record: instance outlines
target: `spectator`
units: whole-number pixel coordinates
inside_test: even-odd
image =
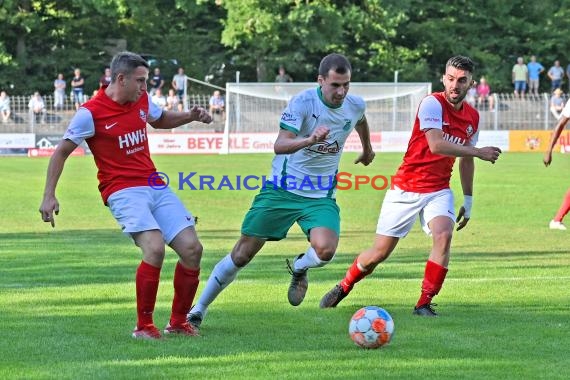
[[[162,92],[160,88],[158,88],[155,90],[155,94],[151,97],[152,102],[158,106],[163,109],[166,109],[167,104],[167,100],[166,99],[162,94]]]
[[[214,119],[216,114],[217,115],[221,116],[222,120],[225,119],[225,102],[223,97],[221,96],[220,91],[216,90],[211,97],[209,101],[209,111]]]
[[[54,80],[54,108],[55,110],[59,110],[63,109],[64,105],[65,94],[66,84],[64,77],[62,73],[59,73],[57,77],[58,78]]]
[[[564,71],[562,67],[560,65],[560,61],[556,60],[553,65],[549,70],[547,74],[548,76],[551,80],[552,85],[551,90],[553,91],[558,88],[561,88],[562,80],[564,76]]]
[[[108,67],[107,66],[104,70],[104,74],[100,77],[99,82],[99,87],[108,86],[111,82],[111,69]]]
[[[564,100],[561,95],[562,95],[562,91],[560,88],[556,88],[558,89],[555,89],[552,96],[550,100],[550,108],[551,112],[557,120],[561,118],[561,113],[564,107]]]
[[[175,90],[171,88],[166,99],[167,104],[166,107],[167,110],[175,110],[182,111],[182,104],[179,99],[175,92]]]
[[[164,84],[164,80],[160,72],[160,70],[157,66],[157,68],[154,68],[154,72],[149,81],[150,86],[150,90],[149,91],[151,96],[153,96],[158,89],[162,90]]]
[[[528,79],[528,69],[524,62],[522,57],[517,57],[517,64],[514,65],[512,71],[512,82],[514,85],[514,91],[515,97],[519,98],[524,97],[527,85]]]
[[[44,101],[37,90],[31,98],[28,105],[30,112],[31,117],[33,117],[35,122],[40,122],[38,123],[44,124],[46,115],[46,109]]]
[[[280,66],[278,70],[278,74],[275,78],[275,82],[282,83],[294,82],[291,76],[287,73],[284,67],[285,66]]]
[[[74,71],[74,76],[72,79],[71,83],[74,101],[76,110],[80,108],[79,107],[83,102],[83,96],[84,78],[82,77],[80,69],[76,68]]]
[[[570,93],[570,64],[568,64],[566,70],[566,75],[568,79],[568,93]]]
[[[539,83],[540,74],[546,70],[540,63],[536,61],[536,56],[532,55],[530,61],[527,65],[529,80],[529,93],[537,97],[538,97]]]
[[[486,77],[480,77],[480,83],[476,86],[478,107],[480,110],[483,103],[484,102],[488,103],[488,108],[491,112],[495,112],[494,103],[494,99],[491,94],[491,90],[485,78]]]
[[[10,99],[5,91],[1,91],[0,94],[0,111],[3,123],[7,123],[9,121],[11,113],[10,104]]]
[[[184,100],[183,98],[185,94],[186,90],[187,77],[186,76],[182,67],[178,67],[178,72],[177,74],[173,76],[172,82],[172,86],[174,89],[181,103],[184,104]]]

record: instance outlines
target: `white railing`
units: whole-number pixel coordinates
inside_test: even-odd
[[[488,105],[484,103],[479,107],[480,117],[480,130],[543,130],[552,129],[557,121],[555,117],[550,111],[550,94],[544,93],[536,97],[526,95],[524,99],[516,99],[512,93],[494,94],[494,110],[488,109]],[[63,108],[55,110],[53,106],[53,95],[42,96],[46,105],[46,116],[43,124],[30,114],[28,107],[30,96],[10,96],[11,118],[7,123],[0,122],[0,133],[58,133],[63,134],[76,110],[70,97],[66,97]],[[191,94],[187,96],[189,105],[197,104],[208,109],[209,95]],[[276,124],[280,115],[275,115]]]
[[[30,96],[10,96],[10,106],[11,112],[10,119],[4,124],[0,118],[0,133],[44,133],[63,134],[76,111],[75,106],[72,99],[66,97],[62,108],[54,109],[54,99],[53,95],[47,95],[42,97],[46,106],[46,112],[44,117],[37,117],[29,110],[28,105],[30,100]],[[192,94],[188,96],[188,104],[191,106],[195,104],[199,105],[208,109],[210,95]]]
[[[494,98],[494,109],[489,109],[488,104],[484,103],[479,107],[480,119],[480,129],[485,130],[544,130],[551,129],[557,120],[550,110],[550,95],[546,93],[540,94],[537,96],[527,95],[521,99],[517,98],[511,93],[502,93],[500,94],[491,94]]]

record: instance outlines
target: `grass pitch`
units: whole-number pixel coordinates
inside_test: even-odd
[[[344,379],[348,378],[429,379],[568,379],[570,252],[569,243],[570,231],[549,231],[548,225],[569,185],[570,157],[557,154],[551,167],[543,168],[540,154],[506,153],[494,166],[477,160],[473,216],[467,228],[454,234],[449,275],[437,300],[440,319],[416,318],[410,313],[419,294],[424,265],[431,243],[416,224],[412,233],[400,242],[391,258],[360,284],[336,309],[320,310],[318,300],[341,278],[357,253],[372,243],[383,192],[367,187],[337,193],[342,219],[342,234],[336,258],[330,265],[309,272],[309,289],[303,305],[290,307],[286,295],[289,280],[284,261],[305,250],[307,244],[298,226],[293,228],[285,241],[269,243],[212,305],[198,338],[168,337],[160,341],[138,341],[129,337],[136,320],[134,274],[141,257],[138,250],[121,232],[99,197],[92,157],[70,157],[56,193],[62,206],[54,229],[41,221],[38,210],[45,178],[47,159],[0,158],[3,183],[0,199],[3,211],[0,226],[0,379],[78,379],[82,378],[137,379],[175,378],[226,379],[237,378]],[[186,188],[176,191],[190,210],[200,218],[197,230],[204,247],[200,292],[215,263],[231,249],[239,235],[241,221],[256,191],[240,190],[196,191]],[[158,169],[171,177],[171,187],[177,190],[177,173],[220,176],[268,175],[271,155],[236,155],[228,156],[155,156]],[[353,312],[365,305],[379,305],[390,312],[395,321],[396,333],[389,347],[366,351],[355,346],[348,337],[348,322]],[[163,328],[169,316],[172,297],[172,280],[176,255],[169,249],[162,273],[155,316],[156,325]],[[355,155],[345,154],[340,170],[368,176],[394,174],[402,154],[379,154],[369,168],[352,165]],[[457,172],[453,179],[457,208],[462,200]]]

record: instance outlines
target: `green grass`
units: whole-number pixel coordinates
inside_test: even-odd
[[[409,236],[401,241],[390,259],[357,286],[351,295],[334,310],[319,310],[319,298],[342,277],[357,253],[372,243],[383,192],[368,188],[338,193],[342,219],[342,237],[334,263],[309,273],[310,286],[304,304],[294,309],[285,298],[290,277],[283,260],[307,249],[305,238],[295,225],[285,241],[267,244],[264,249],[212,305],[199,338],[169,337],[161,341],[136,341],[129,337],[135,322],[134,272],[141,258],[138,249],[121,232],[97,193],[95,168],[91,157],[73,157],[68,161],[57,192],[62,207],[54,229],[41,221],[38,209],[45,179],[46,159],[0,158],[3,188],[0,194],[3,216],[0,220],[0,379],[168,378],[261,378],[343,379],[347,378],[506,379],[567,379],[569,337],[569,232],[550,231],[547,226],[569,185],[570,157],[556,154],[552,167],[544,169],[540,154],[506,154],[494,165],[477,161],[473,216],[467,228],[454,236],[449,276],[437,300],[441,319],[423,319],[410,315],[419,290],[430,242],[417,225]],[[198,229],[204,248],[200,291],[215,263],[232,248],[255,191],[191,191],[187,189],[177,192],[189,209],[200,218]],[[156,156],[157,168],[175,178],[179,171],[213,175],[268,174],[271,155],[236,155],[228,156]],[[357,348],[348,337],[348,321],[353,312],[364,305],[378,305],[388,310],[395,320],[396,334],[388,348],[367,351]],[[175,254],[169,249],[162,274],[154,321],[162,328],[170,315]],[[379,154],[370,168],[352,165],[355,155],[345,154],[340,169],[358,174],[391,176],[400,161],[402,154]],[[460,192],[457,174],[452,183],[457,196]]]

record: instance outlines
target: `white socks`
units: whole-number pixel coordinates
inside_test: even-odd
[[[294,261],[294,271],[304,271],[310,268],[321,267],[329,263],[332,259],[327,261],[323,261],[317,256],[316,252],[313,247],[309,247],[305,254],[298,260]]]
[[[229,254],[217,263],[208,279],[205,287],[196,305],[192,308],[191,312],[198,312],[202,313],[202,316],[205,316],[207,308],[224,289],[236,278],[237,274],[241,268],[236,266],[231,258],[231,254]]]

